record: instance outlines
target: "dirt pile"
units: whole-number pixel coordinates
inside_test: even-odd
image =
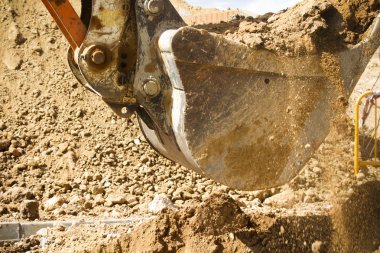
[[[150,222],[139,227],[131,235],[119,240],[122,248],[127,252],[140,252],[144,251],[153,252],[192,252],[196,251],[205,252],[216,252],[227,246],[219,242],[219,236],[225,239],[228,234],[246,228],[250,228],[251,226],[248,216],[242,212],[236,202],[226,195],[219,196],[213,195],[203,203],[195,208],[189,207],[177,213],[171,211],[162,213],[155,219]]]
[[[349,41],[357,42],[358,39],[361,39],[361,35],[367,31],[371,24],[373,19],[378,15],[380,7],[380,0],[367,0],[369,1],[359,0],[348,1],[342,0],[330,0],[330,1],[343,17],[346,32],[346,36]]]
[[[53,243],[44,250],[58,252],[208,252],[285,252],[307,252],[316,247],[323,252],[329,246],[332,228],[329,217],[324,214],[306,215],[306,212],[299,216],[256,213],[252,215],[245,214],[239,207],[237,202],[226,195],[215,194],[203,203],[186,208],[179,211],[165,210],[155,218],[133,230],[129,234],[118,233],[105,244],[103,239],[90,237],[90,239],[83,237],[73,243],[69,235],[79,235],[78,228],[70,228],[64,232],[55,232],[46,239]],[[55,239],[62,244],[54,243]],[[104,232],[98,232],[98,236]]]
[[[233,22],[234,26],[223,24],[216,26],[203,26],[207,29],[210,29],[215,32],[223,33],[230,39],[241,42],[248,45],[253,48],[264,48],[280,54],[293,55],[317,54],[323,51],[332,52],[342,50],[348,46],[356,44],[362,39],[380,10],[380,1],[376,0],[367,1],[357,0],[353,1],[337,0],[304,0],[293,7],[279,13],[273,14],[270,13],[256,18],[248,17],[238,21]]]

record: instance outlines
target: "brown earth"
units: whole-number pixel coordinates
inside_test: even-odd
[[[147,205],[157,193],[165,193],[179,210],[164,209],[157,217],[143,224],[74,226],[67,228],[55,228],[42,235],[32,237],[15,244],[0,243],[0,252],[46,251],[53,252],[288,252],[371,252],[380,247],[379,173],[371,168],[363,170],[357,179],[352,174],[352,128],[345,118],[336,122],[336,127],[306,166],[292,182],[280,188],[251,192],[237,191],[213,182],[164,159],[151,149],[139,131],[135,116],[128,120],[118,118],[94,95],[80,87],[65,64],[67,44],[40,2],[36,0],[25,2],[7,0],[0,2],[0,45],[1,67],[0,74],[0,221],[123,218],[133,215],[149,213]],[[225,33],[227,37],[255,47],[262,47],[291,55],[306,54],[340,49],[356,43],[362,38],[379,9],[377,1],[306,1],[285,12],[241,20],[236,20],[226,25],[205,27],[212,30]],[[335,78],[331,59],[325,65]],[[332,41],[333,48],[326,48],[326,41]]]
[[[244,43],[253,48],[264,48],[280,54],[295,56],[320,53],[325,51],[330,52],[339,51],[356,44],[363,39],[373,20],[379,12],[380,8],[380,1],[376,0],[367,1],[361,0],[348,1],[342,0],[305,0],[291,8],[275,14],[270,13],[259,17],[249,17],[226,24],[200,26],[208,30],[225,34],[227,38]]]

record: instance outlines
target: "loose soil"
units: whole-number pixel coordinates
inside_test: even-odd
[[[296,56],[339,51],[356,44],[364,38],[374,18],[378,15],[380,8],[380,1],[376,0],[367,1],[357,0],[352,1],[338,0],[304,0],[293,7],[275,14],[270,13],[259,17],[243,17],[230,23],[224,23],[217,25],[207,25],[199,27],[218,33],[221,33],[232,40],[241,42],[248,45],[253,48],[264,48],[279,54],[284,54],[290,56]]]

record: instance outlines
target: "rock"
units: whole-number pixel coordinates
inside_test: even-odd
[[[96,156],[96,152],[92,150],[85,150],[83,153],[83,155],[89,159],[91,159],[95,157]]]
[[[312,244],[311,248],[312,252],[315,253],[319,253],[321,250],[322,242],[320,241],[316,241]]]
[[[5,123],[6,122],[0,121],[0,131],[5,130],[7,127]]]
[[[21,204],[20,211],[21,213],[23,218],[32,220],[39,219],[39,202],[35,200],[26,200]]]
[[[318,196],[317,196],[315,191],[311,189],[310,189],[306,191],[303,201],[305,203],[313,203],[317,201],[318,200],[319,200]]]
[[[0,152],[3,152],[8,151],[9,147],[11,146],[11,142],[7,140],[0,140]]]
[[[193,195],[190,193],[186,191],[183,191],[182,194],[184,200],[188,200],[193,198]]]
[[[9,213],[9,212],[8,208],[4,206],[0,206],[0,215],[4,215]]]
[[[127,202],[129,207],[133,207],[139,204],[138,198],[135,196],[132,195],[127,198]]]
[[[6,195],[13,201],[17,201],[25,199],[31,199],[34,197],[33,193],[32,193],[27,189],[23,187],[17,187],[13,186],[12,188],[8,189],[8,192],[7,190]]]
[[[104,188],[101,186],[94,186],[91,191],[92,193],[92,194],[96,195],[100,194],[104,194],[105,192]]]
[[[44,207],[45,211],[51,211],[56,209],[62,206],[65,202],[65,201],[62,197],[56,196],[53,197],[49,199],[44,203]]]
[[[18,26],[13,22],[10,26],[7,33],[8,37],[8,39],[18,45],[24,44],[23,43],[27,40],[23,36],[19,30]]]
[[[9,52],[6,52],[3,57],[3,62],[9,70],[16,70],[20,69],[22,63],[22,59],[21,58],[18,54]]]
[[[20,164],[18,164],[13,167],[13,171],[18,174],[19,173],[26,170],[27,169],[27,165],[22,163]]]
[[[175,210],[176,209],[174,205],[170,199],[164,194],[158,194],[160,195],[155,195],[154,199],[149,203],[148,208],[149,212],[154,213],[158,213],[165,209],[171,209]]]
[[[126,194],[111,194],[106,198],[105,205],[106,206],[110,207],[117,204],[123,205],[121,204],[127,204],[127,199],[125,195]]]
[[[91,201],[86,201],[83,206],[84,211],[85,210],[92,209],[93,207],[93,205]]]
[[[67,192],[72,190],[72,186],[71,185],[68,181],[62,180],[59,181],[55,184],[58,184],[56,185],[63,189],[64,192]]]
[[[262,202],[267,198],[271,196],[271,192],[268,188],[267,190],[262,190],[254,191],[253,193],[255,198],[257,198]]]
[[[177,190],[173,192],[172,197],[173,201],[180,200],[182,199],[181,191],[177,189]]]
[[[66,230],[66,227],[62,225],[55,225],[53,228],[54,230],[63,232],[64,231]]]
[[[365,178],[365,174],[361,172],[359,172],[356,177],[358,178],[356,179],[360,181],[363,180]]]
[[[96,195],[94,199],[94,204],[97,205],[102,205],[106,202],[105,201],[102,195]]]
[[[140,162],[143,163],[147,163],[149,160],[150,159],[146,156],[144,155],[140,158]]]
[[[43,228],[39,229],[36,233],[36,235],[43,236],[47,236],[49,233],[49,229],[47,228]]]
[[[322,173],[322,169],[318,167],[314,167],[313,170],[314,173],[318,175],[320,175]]]
[[[43,54],[43,50],[40,46],[36,46],[31,49],[38,55],[41,56]]]
[[[23,154],[22,153],[18,148],[10,147],[8,151],[9,153],[15,157],[19,157]]]
[[[85,200],[81,197],[78,195],[74,195],[70,197],[69,204],[72,205],[81,205],[83,204]]]
[[[277,194],[266,199],[265,199],[264,203],[273,207],[284,208],[290,208],[296,203],[296,199],[295,192],[293,191],[289,188],[288,188],[284,190],[284,191]]]
[[[58,152],[62,154],[67,152],[69,145],[67,142],[62,143],[58,144]]]
[[[103,177],[102,176],[101,174],[95,174],[94,176],[94,180],[101,181]]]
[[[260,206],[262,203],[260,199],[259,198],[255,198],[252,202],[252,206]]]

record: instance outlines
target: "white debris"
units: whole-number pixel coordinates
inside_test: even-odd
[[[170,199],[164,194],[158,194],[160,195],[155,195],[154,199],[149,203],[149,207],[148,208],[149,212],[155,213],[159,213],[160,212],[164,209],[171,209],[175,210],[176,209],[174,205]]]

